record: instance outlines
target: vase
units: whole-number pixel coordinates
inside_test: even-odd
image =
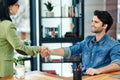
[[[46,17],[54,17],[54,12],[46,12]]]
[[[15,66],[15,78],[17,79],[21,79],[21,80],[25,78],[25,67],[22,65],[18,66]]]

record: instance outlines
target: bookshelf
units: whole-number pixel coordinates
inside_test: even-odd
[[[43,46],[47,46],[52,49],[57,48],[70,46],[75,45],[73,44],[79,41],[82,41],[84,38],[84,0],[40,0],[39,3],[40,4],[39,7],[40,14],[39,18],[40,28],[39,30],[40,38],[39,44]],[[64,58],[59,56],[51,56],[44,59],[40,56],[40,69],[41,71],[46,70],[52,70],[56,68],[53,68],[57,66],[59,67],[56,71],[58,75],[65,76],[67,76],[63,72],[65,66],[69,68],[68,72],[73,73],[69,70],[72,70],[71,65],[73,65],[73,63],[77,63],[81,61],[77,60],[80,58],[73,58],[69,60],[64,60]],[[53,7],[52,13],[53,14],[48,16],[48,11],[45,4],[46,3],[50,2]],[[45,66],[50,66],[53,65],[53,67],[49,68]]]

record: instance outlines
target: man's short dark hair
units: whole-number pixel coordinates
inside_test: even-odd
[[[103,25],[106,24],[108,25],[106,31],[107,32],[111,27],[113,23],[113,19],[109,12],[105,11],[95,10],[94,13],[94,15],[98,17],[103,23]]]

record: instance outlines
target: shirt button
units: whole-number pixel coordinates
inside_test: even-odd
[[[93,52],[92,55],[94,54]]]

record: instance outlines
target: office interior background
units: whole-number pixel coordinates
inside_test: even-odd
[[[120,40],[120,0],[19,0],[20,5],[18,13],[16,16],[11,16],[13,20],[17,27],[17,31],[19,36],[22,41],[31,41],[30,44],[30,45],[35,46],[33,45],[42,46],[47,46],[52,49],[55,48],[65,47],[73,45],[72,42],[63,42],[65,43],[59,42],[59,39],[62,35],[63,38],[65,34],[65,30],[70,31],[70,24],[71,20],[67,20],[69,19],[66,16],[68,12],[67,8],[65,8],[66,6],[71,5],[72,5],[73,1],[77,2],[78,1],[83,2],[78,5],[82,5],[82,19],[80,23],[80,25],[81,23],[83,28],[80,29],[84,30],[80,33],[83,34],[81,39],[83,39],[87,36],[89,35],[93,35],[91,32],[91,23],[93,15],[94,10],[105,10],[109,11],[112,15],[114,19],[114,22],[112,27],[108,33],[113,37],[118,40]],[[55,71],[57,75],[64,76],[72,76],[72,68],[73,62],[68,62],[58,61],[63,59],[63,57],[57,56],[51,56],[46,59],[52,59],[57,61],[55,62],[43,62],[43,59],[39,56],[41,55],[37,55],[37,57],[26,56],[22,56],[24,57],[24,62],[26,69],[26,71],[37,70],[43,71],[48,70],[53,70]],[[58,24],[56,23],[62,20],[64,20],[61,22],[65,25],[63,26],[69,26],[64,28],[61,34],[57,40],[58,40],[58,42],[54,43],[55,42],[46,42],[46,44],[43,40],[44,43],[41,42],[41,31],[43,32],[45,31],[40,28],[42,28],[41,25],[42,24],[48,27],[52,25],[50,24]],[[48,19],[46,19],[46,15],[46,13],[45,15],[46,9],[46,5],[45,7],[44,3],[47,2],[49,1],[53,4],[54,8],[53,10],[54,14],[54,16],[49,18],[55,18],[56,19],[51,19],[50,23]],[[62,14],[59,10],[58,12],[59,8],[62,12],[63,9],[60,9],[64,7],[64,14],[65,17],[61,16],[59,17],[57,16],[56,18],[56,15],[59,15],[59,11]],[[15,57],[19,55],[16,51],[15,53]],[[58,26],[60,25],[56,25],[54,26]],[[45,36],[46,35],[42,36],[45,37]],[[62,19],[64,18],[65,20]],[[52,38],[55,39],[57,38]],[[72,15],[71,17],[73,17]],[[65,19],[66,17],[67,19]],[[62,3],[64,4],[61,4]]]

